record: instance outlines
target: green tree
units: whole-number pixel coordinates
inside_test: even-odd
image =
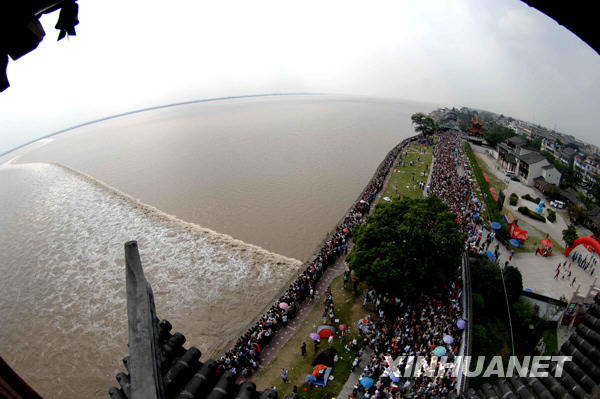
[[[568,211],[569,217],[573,220],[577,222],[580,222],[584,220],[586,216],[586,210],[585,208],[574,203],[570,202],[568,205]]]
[[[485,135],[485,139],[490,145],[495,147],[498,144],[515,135],[515,131],[512,129],[497,123],[493,122],[488,125]]]
[[[532,140],[528,140],[529,144],[534,148],[537,150],[538,150],[541,148],[542,140],[541,138],[536,138]]]
[[[553,184],[549,184],[546,188],[545,192],[544,192],[549,198],[554,200],[559,199],[560,195],[560,188],[557,186]]]
[[[476,319],[481,313],[481,315],[484,313],[485,309],[485,300],[482,295],[475,293],[473,293],[472,297],[473,311]]]
[[[420,133],[427,137],[432,135],[436,132],[437,128],[437,123],[431,117],[419,112],[412,115],[411,118],[412,122],[415,126],[415,130]]]
[[[594,202],[598,205],[600,205],[600,183],[597,179],[592,186],[589,192],[592,197],[594,198]]]
[[[574,242],[578,237],[577,231],[575,225],[571,224],[564,230],[562,230],[563,239],[567,245],[568,247],[572,246]]]
[[[402,295],[411,295],[417,292],[428,292],[437,290],[454,276],[460,263],[464,244],[464,236],[458,229],[454,214],[448,211],[448,207],[437,197],[433,195],[423,199],[410,199],[406,198],[388,203],[380,203],[366,224],[356,227],[354,237],[355,247],[347,259],[350,267],[354,271],[358,278],[379,289]]]
[[[520,297],[523,289],[523,285],[522,276],[519,270],[515,267],[511,266],[507,266],[503,271],[504,275],[504,280],[506,287],[507,296],[510,304],[514,304]]]
[[[479,355],[489,355],[494,354],[493,348],[492,341],[488,335],[487,329],[483,325],[479,324],[474,324],[472,332],[473,334],[473,352]]]
[[[491,262],[485,257],[471,263],[472,288],[473,292],[481,295],[484,299],[486,306],[493,310],[489,314],[506,312],[506,305],[505,296],[500,267],[496,264]],[[504,270],[504,283],[506,287],[506,294],[509,304],[516,302],[520,296],[523,288],[521,272],[516,268],[508,265]],[[483,317],[483,314],[477,317]]]

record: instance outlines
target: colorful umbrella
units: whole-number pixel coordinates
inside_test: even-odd
[[[447,344],[452,344],[454,340],[450,335],[444,335],[443,338],[443,342]]]
[[[494,262],[496,259],[496,257],[494,253],[488,250],[487,253],[487,255],[490,261]]]
[[[372,387],[374,383],[372,379],[368,377],[363,377],[360,381],[360,383],[363,387],[368,389],[368,388]]]
[[[310,333],[309,337],[313,340],[315,341],[319,341],[320,339],[320,335],[317,333]]]
[[[458,328],[462,330],[465,329],[466,325],[466,322],[462,319],[457,320],[457,324],[456,322]]]
[[[328,338],[332,335],[336,336],[335,335],[335,327],[326,325],[322,325],[318,327],[317,331],[318,335],[322,338]]]
[[[287,303],[283,302],[282,302],[279,304],[279,308],[285,310],[286,310],[290,307],[289,306]]]
[[[516,247],[519,247],[520,245],[519,241],[515,239],[512,239],[508,242],[510,242],[510,244]]]
[[[541,244],[546,247],[551,247],[555,245],[552,241],[553,240],[547,239],[541,241]]]
[[[433,350],[433,354],[439,357],[444,356],[446,353],[446,348],[442,346],[438,346]]]
[[[501,229],[502,226],[501,225],[499,222],[492,222],[491,225],[492,229],[497,230]]]

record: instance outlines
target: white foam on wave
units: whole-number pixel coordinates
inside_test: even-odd
[[[0,197],[0,203],[5,209],[1,220],[10,231],[0,234],[0,245],[5,249],[0,270],[5,277],[0,284],[0,317],[10,321],[0,328],[0,352],[46,397],[104,397],[127,350],[123,244],[128,240],[137,239],[145,272],[153,288],[159,317],[168,318],[177,330],[185,334],[190,342],[208,354],[223,349],[222,345],[234,338],[262,311],[298,272],[302,262],[275,254],[255,246],[178,219],[127,195],[85,174],[55,163],[12,164],[0,170],[0,185],[3,178],[10,178],[6,195]]]
[[[30,151],[43,146],[52,142],[55,139],[52,137],[46,137],[48,138],[43,138],[26,145],[23,147],[16,150],[12,150],[7,154],[13,154],[14,156],[8,160],[0,164],[0,167],[6,166],[14,163],[20,158],[25,155]],[[3,158],[5,157],[0,157],[0,159]]]

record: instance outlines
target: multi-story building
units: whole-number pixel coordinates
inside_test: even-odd
[[[573,166],[577,174],[581,177],[583,186],[591,186],[596,180],[600,175],[600,162],[597,158],[590,155],[586,156],[586,155],[582,153],[578,153],[574,158],[574,162]]]
[[[518,156],[518,164],[517,175],[521,181],[523,183],[529,186],[533,186],[536,178],[542,178],[549,184],[557,185],[560,183],[561,173],[553,166],[549,162],[542,154],[538,152],[531,151]]]
[[[555,185],[559,185],[561,176],[560,172],[539,152],[529,148],[526,139],[517,135],[506,140],[505,142],[498,145],[498,164],[505,170],[515,173],[521,182],[529,186],[545,187],[550,184]]]

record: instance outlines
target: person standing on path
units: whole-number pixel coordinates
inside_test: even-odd
[[[288,374],[288,370],[284,368],[282,368],[281,374],[281,378],[285,384],[286,382],[287,384]]]
[[[301,346],[301,354],[302,356],[306,356],[307,351],[306,348],[306,342],[303,342]]]

